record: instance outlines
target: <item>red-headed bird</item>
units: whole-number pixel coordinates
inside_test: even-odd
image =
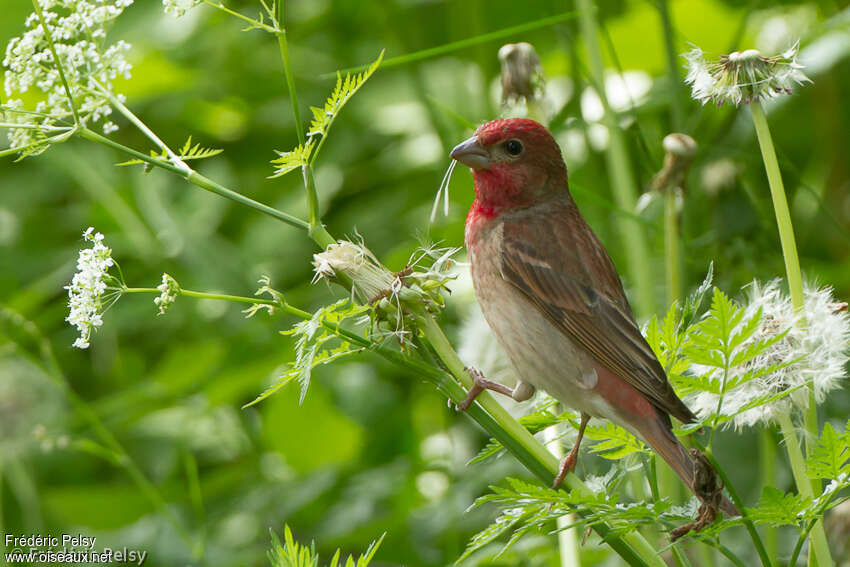
[[[485,387],[524,400],[538,387],[582,414],[577,443],[562,462],[555,486],[575,468],[579,445],[589,417],[602,417],[622,426],[652,447],[699,497],[704,498],[695,487],[698,465],[673,434],[670,416],[689,424],[697,419],[672,389],[665,373],[635,321],[615,267],[606,250],[581,215],[569,191],[566,167],[555,139],[541,124],[527,119],[494,120],[479,127],[474,136],[455,147],[450,156],[473,170],[475,199],[467,217],[465,235],[475,292],[486,320],[519,376],[520,383],[512,390],[475,373],[475,385],[460,408],[464,410]],[[726,514],[737,515],[736,507],[724,497],[719,504]]]

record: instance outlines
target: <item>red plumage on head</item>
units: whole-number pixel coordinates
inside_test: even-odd
[[[515,139],[523,143],[523,153],[514,161],[491,162],[489,169],[477,169],[473,172],[475,183],[476,200],[470,212],[468,222],[478,218],[492,218],[505,211],[529,206],[547,194],[554,192],[568,192],[566,167],[555,139],[545,127],[534,120],[513,118],[490,121],[479,127],[475,133],[480,145],[487,148]]]

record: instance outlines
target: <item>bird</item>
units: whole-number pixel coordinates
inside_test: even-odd
[[[665,460],[694,494],[716,514],[718,507],[730,516],[739,515],[736,507],[714,485],[714,472],[702,454],[687,451],[674,434],[671,417],[689,425],[698,419],[674,391],[661,364],[642,335],[629,304],[612,258],[581,214],[569,190],[567,169],[559,147],[551,133],[535,120],[514,118],[488,121],[450,152],[450,157],[472,169],[475,197],[466,219],[465,240],[475,293],[484,317],[515,370],[520,382],[513,388],[491,381],[472,368],[473,385],[457,409],[466,410],[482,390],[493,390],[523,402],[540,389],[581,414],[578,437],[570,453],[561,460],[554,488],[575,468],[586,425],[591,417],[609,419],[644,441]],[[706,473],[712,478],[706,490]]]

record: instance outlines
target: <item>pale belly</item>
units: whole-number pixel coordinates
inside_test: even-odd
[[[569,407],[596,417],[618,420],[612,407],[600,396],[593,391],[598,379],[592,358],[560,331],[519,291],[502,279],[499,269],[498,252],[492,244],[494,238],[480,240],[478,246],[469,248],[474,288],[483,314],[495,336],[522,381],[546,392]]]

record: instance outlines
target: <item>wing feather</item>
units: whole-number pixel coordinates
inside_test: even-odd
[[[503,221],[501,259],[501,273],[503,278],[519,290],[571,340],[582,347],[600,364],[647,396],[655,406],[684,422],[696,420],[694,415],[675,394],[660,364],[640,331],[629,306],[613,263],[602,245],[582,218],[573,202],[546,203],[543,210],[526,210]],[[531,243],[552,243],[542,251]]]

